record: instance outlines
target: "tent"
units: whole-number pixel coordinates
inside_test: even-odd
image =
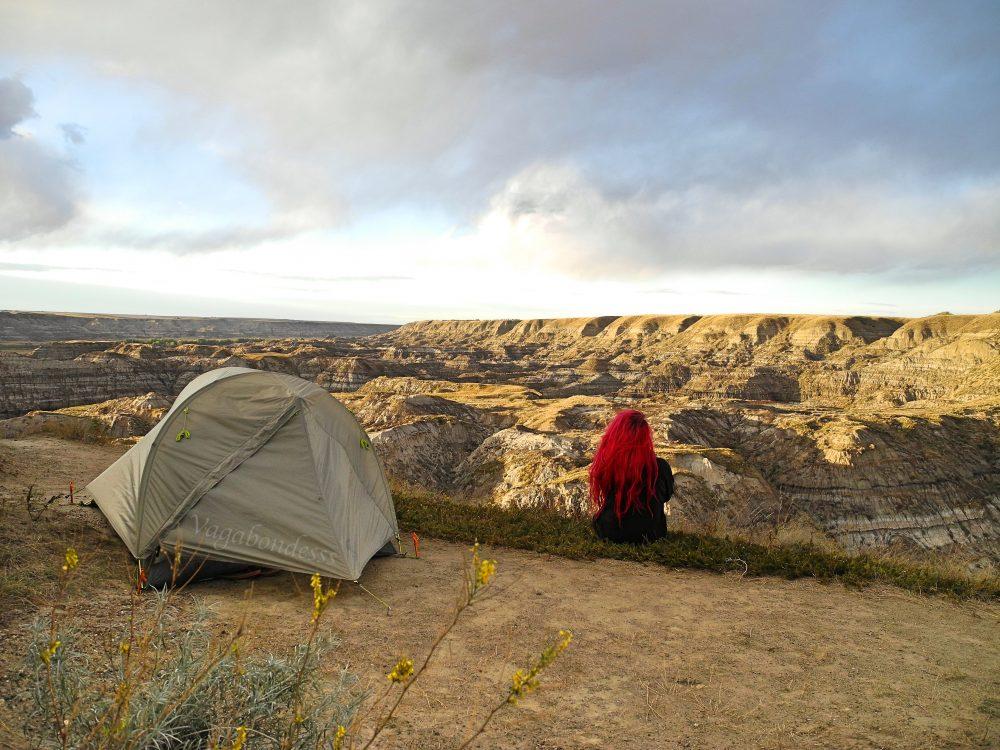
[[[357,581],[367,561],[399,535],[394,506],[381,463],[364,431],[348,409],[316,384],[288,375],[237,367],[226,367],[204,373],[188,383],[162,420],[124,455],[87,486],[102,511],[134,556],[143,561],[165,545],[219,561],[257,565]]]

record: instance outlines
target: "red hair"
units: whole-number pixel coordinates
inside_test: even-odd
[[[648,510],[650,499],[654,496],[658,470],[651,429],[644,415],[640,411],[630,409],[619,412],[608,425],[602,437],[589,471],[589,489],[595,517],[601,513],[609,497],[614,497],[616,518],[620,521],[626,513],[639,508]]]

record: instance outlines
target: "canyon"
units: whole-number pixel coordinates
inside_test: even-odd
[[[677,489],[670,513],[673,525],[747,534],[791,533],[830,539],[849,549],[896,548],[957,553],[972,565],[989,565],[1000,559],[1000,313],[973,315],[942,314],[916,319],[857,316],[753,315],[614,316],[576,319],[428,321],[347,334],[334,323],[313,323],[304,334],[243,333],[243,341],[139,341],[35,339],[37,345],[0,353],[0,438],[90,425],[112,440],[131,440],[148,430],[189,380],[206,370],[233,365],[285,372],[315,381],[349,406],[368,430],[390,476],[398,484],[479,504],[546,507],[561,513],[587,512],[587,467],[605,423],[621,408],[639,408],[651,419],[659,453],[673,465]],[[3,323],[0,339],[24,341],[24,331]]]

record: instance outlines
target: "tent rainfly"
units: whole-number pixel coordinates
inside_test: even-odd
[[[247,563],[356,581],[370,558],[399,535],[394,506],[381,464],[364,430],[346,407],[314,383],[293,376],[238,367],[225,367],[198,376],[185,387],[165,417],[143,438],[88,486],[103,513],[137,559],[147,558],[164,545],[225,562]]]

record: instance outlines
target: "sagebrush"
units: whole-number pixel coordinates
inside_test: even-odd
[[[172,586],[157,594],[152,601],[133,590],[126,621],[110,626],[98,648],[65,622],[68,599],[80,560],[74,549],[67,549],[49,617],[36,623],[27,656],[33,706],[27,717],[26,734],[36,734],[38,745],[66,750],[194,750],[199,747],[232,750],[342,750],[383,746],[384,732],[403,708],[408,691],[421,677],[460,618],[491,583],[497,568],[496,561],[481,557],[476,543],[464,572],[454,612],[419,664],[404,655],[387,675],[387,687],[376,697],[358,688],[356,677],[342,669],[332,678],[324,668],[324,658],[336,645],[336,639],[320,632],[322,617],[339,590],[339,582],[328,586],[317,573],[311,577],[312,607],[308,637],[283,654],[245,654],[246,618],[227,630],[215,628],[207,611],[182,621]],[[469,747],[484,731],[494,716],[538,686],[539,677],[569,645],[573,634],[564,629],[526,667],[513,672],[506,692],[458,747]]]

